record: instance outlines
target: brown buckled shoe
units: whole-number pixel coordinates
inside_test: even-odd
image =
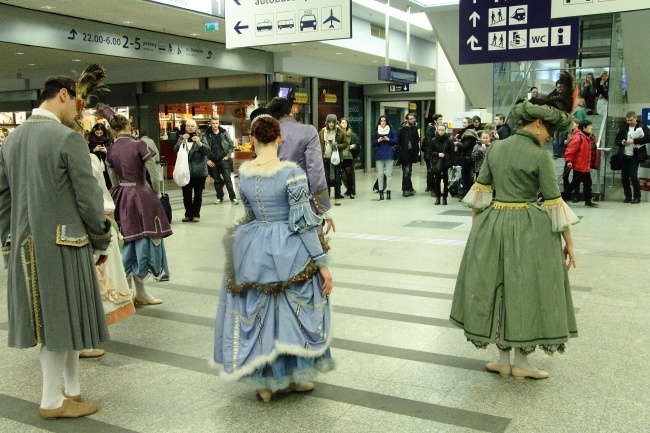
[[[64,399],[62,406],[56,409],[45,409],[39,408],[39,414],[43,420],[47,420],[61,418],[77,418],[89,415],[94,413],[98,410],[99,406],[94,404],[80,403],[68,399]]]

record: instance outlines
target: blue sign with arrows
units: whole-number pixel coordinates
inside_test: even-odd
[[[579,18],[551,19],[551,2],[541,0],[460,0],[459,7],[460,29],[459,64],[468,64],[508,62],[531,60],[573,58],[578,56]]]

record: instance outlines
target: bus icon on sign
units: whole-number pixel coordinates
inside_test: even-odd
[[[291,29],[294,28],[294,23],[293,19],[288,19],[290,20],[279,20],[278,23],[278,29],[281,30],[287,28]]]

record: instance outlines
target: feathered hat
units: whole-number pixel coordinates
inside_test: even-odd
[[[80,114],[84,107],[90,103],[90,99],[93,93],[99,91],[109,91],[109,88],[102,83],[107,77],[104,67],[97,64],[91,64],[82,72],[77,81],[76,87],[77,110]]]

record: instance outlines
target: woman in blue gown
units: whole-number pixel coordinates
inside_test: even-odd
[[[233,381],[240,380],[255,387],[260,398],[267,403],[274,392],[284,390],[303,392],[312,390],[315,386],[311,381],[316,374],[332,370],[334,365],[330,352],[330,310],[329,295],[332,290],[332,279],[326,264],[327,245],[321,244],[317,230],[322,221],[311,210],[306,174],[294,163],[278,161],[277,150],[281,140],[279,123],[270,116],[265,114],[253,119],[252,134],[257,158],[242,165],[239,172],[241,198],[246,212],[244,220],[224,237],[227,254],[227,265],[221,289],[216,319],[213,363],[220,371],[221,379]]]

